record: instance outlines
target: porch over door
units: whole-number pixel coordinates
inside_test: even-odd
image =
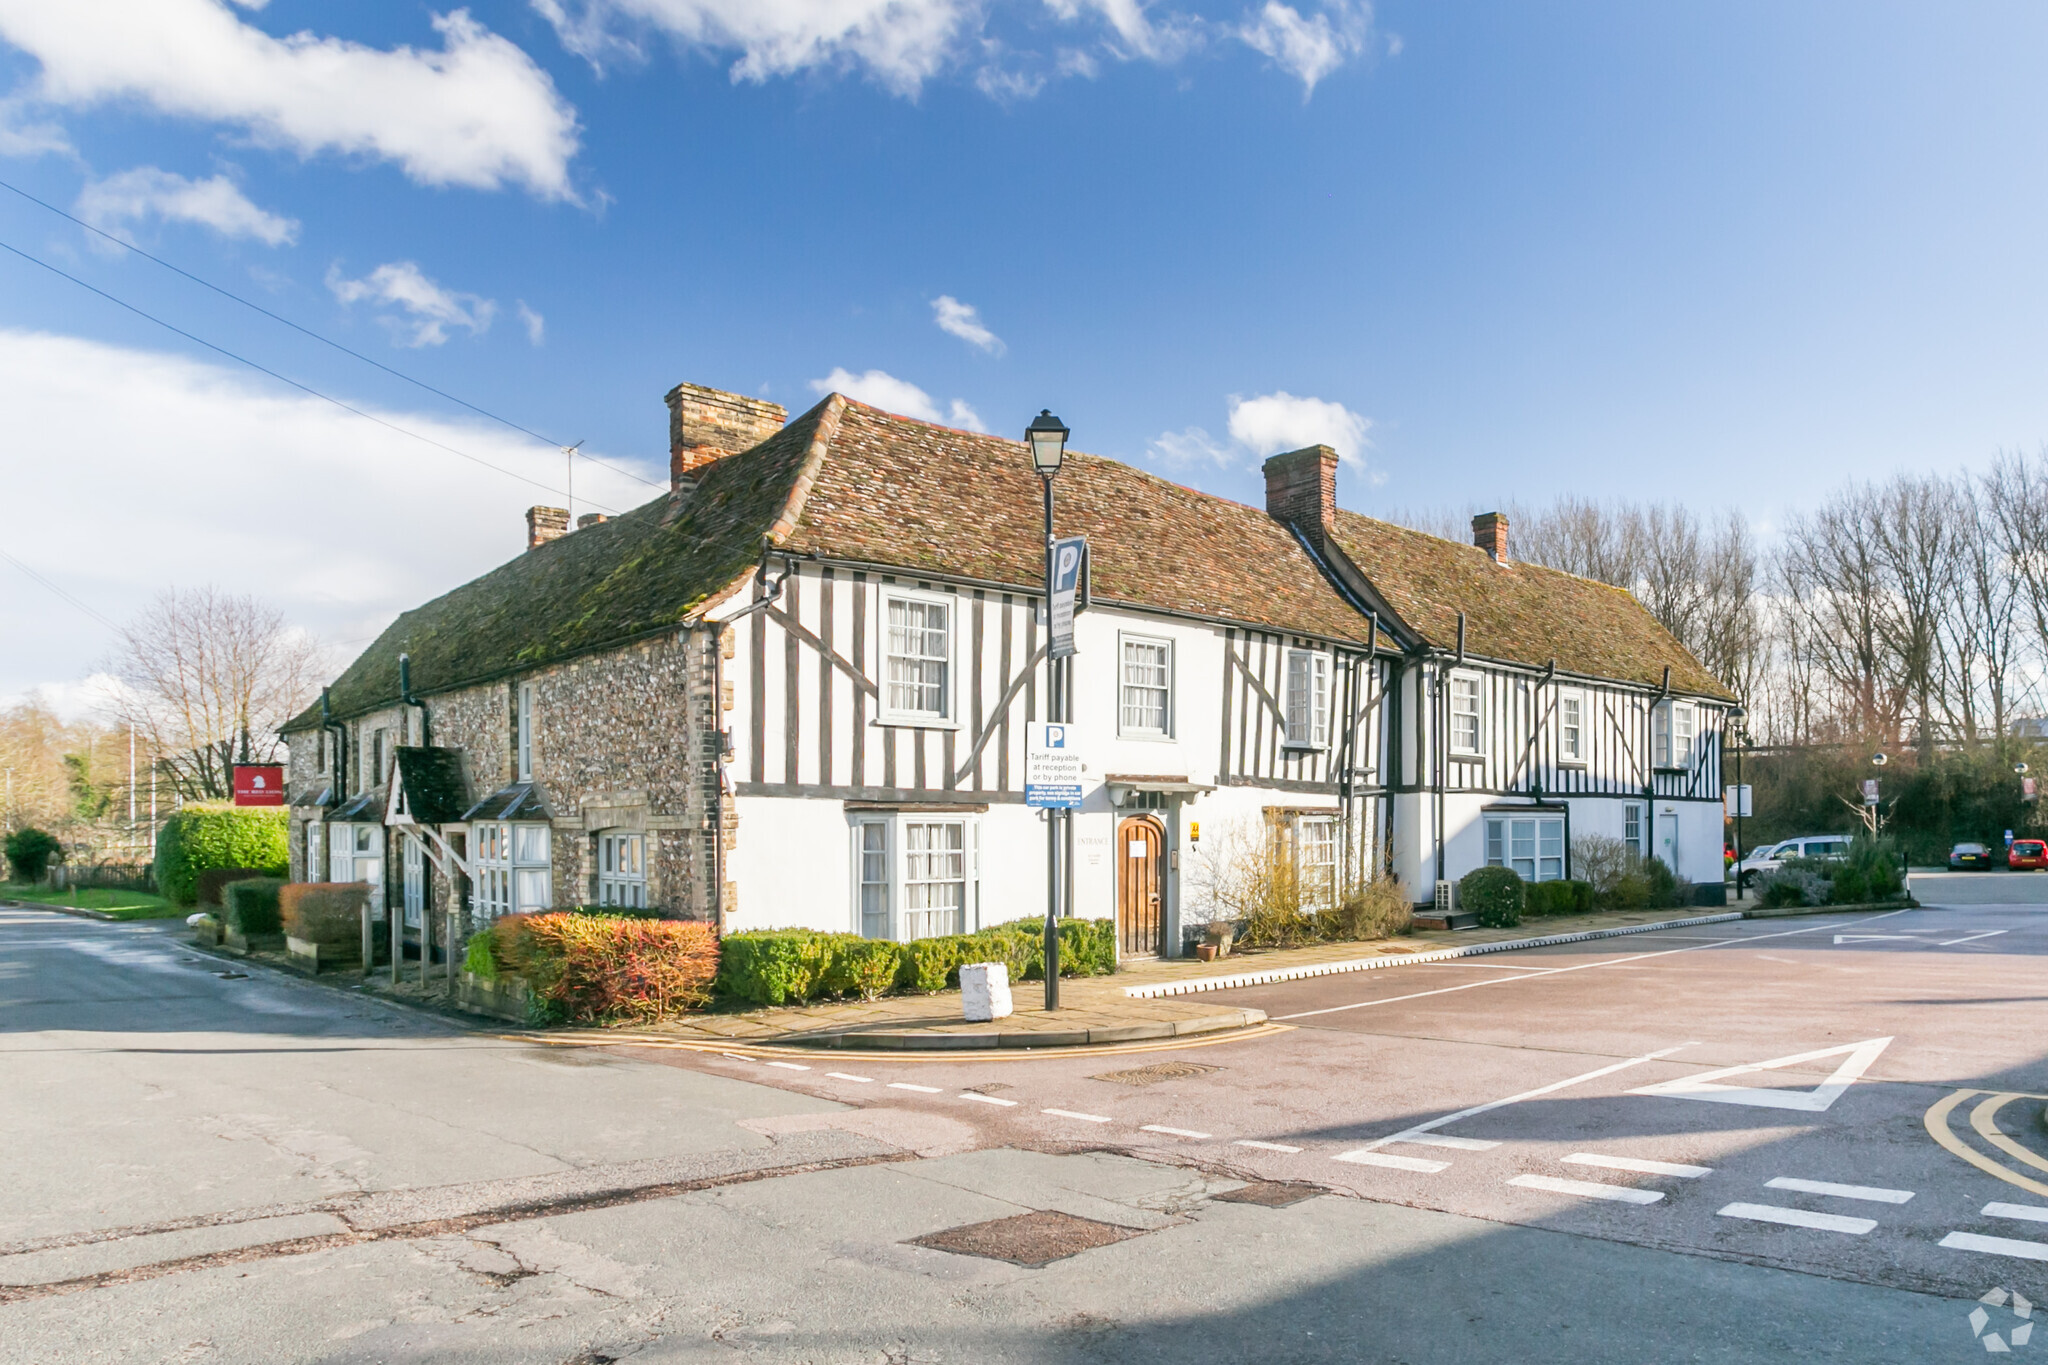
[[[1118,916],[1119,956],[1156,956],[1162,951],[1162,873],[1163,831],[1156,821],[1144,817],[1122,820],[1117,836]]]

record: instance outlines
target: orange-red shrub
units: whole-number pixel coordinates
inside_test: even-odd
[[[505,917],[492,926],[494,956],[502,967],[523,977],[552,1016],[573,1022],[648,1022],[706,1003],[719,963],[719,939],[709,924],[558,912]]]

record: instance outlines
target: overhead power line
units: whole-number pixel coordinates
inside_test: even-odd
[[[522,425],[385,364],[276,313],[244,297],[196,275],[90,223],[2,179],[1,187],[125,250],[134,253],[202,287],[249,308],[278,323],[401,380],[560,450],[563,443],[526,428]],[[582,458],[654,488],[667,486],[619,465],[585,454]]]
[[[0,249],[53,273],[136,315],[190,341],[257,371],[291,387],[378,425],[552,494],[561,494],[565,491],[478,457],[390,421],[311,387],[185,330],[4,241],[0,241]],[[614,513],[616,509],[592,503],[608,513]]]
[[[120,627],[103,615],[16,557],[4,550],[0,550],[0,556],[28,577],[79,611],[115,633],[120,633]]]

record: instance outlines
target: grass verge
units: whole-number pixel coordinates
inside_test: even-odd
[[[0,883],[0,899],[93,910],[123,921],[179,917],[189,912],[160,896],[144,892],[70,888],[58,889],[45,886],[14,883]]]

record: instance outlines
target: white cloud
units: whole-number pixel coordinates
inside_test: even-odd
[[[942,295],[932,301],[935,323],[941,330],[966,341],[985,352],[998,355],[1005,351],[1005,345],[981,320],[976,307],[961,302],[949,295]]]
[[[1219,468],[1228,466],[1236,460],[1238,452],[1213,440],[1203,428],[1191,426],[1179,432],[1166,432],[1154,439],[1147,452],[1151,458],[1171,466],[1184,467],[1211,463]]]
[[[929,394],[914,384],[875,368],[857,375],[841,367],[835,367],[827,377],[811,381],[812,389],[821,394],[835,392],[882,409],[922,421],[980,431],[987,430],[976,413],[964,400],[952,400],[949,411],[943,410]]]
[[[225,174],[197,181],[151,166],[143,166],[87,183],[76,204],[78,215],[91,224],[110,231],[151,218],[202,224],[230,238],[253,238],[273,247],[295,242],[301,224],[294,220],[267,212],[251,202]]]
[[[1332,446],[1345,461],[1362,465],[1371,421],[1335,402],[1278,391],[1249,399],[1230,397],[1228,428],[1231,437],[1260,457],[1317,444]]]
[[[341,275],[338,265],[330,268],[325,282],[341,304],[348,305],[367,299],[384,306],[402,310],[404,317],[387,312],[380,316],[401,344],[413,347],[444,344],[449,326],[465,327],[473,336],[486,332],[496,312],[496,302],[479,296],[448,290],[426,276],[414,262],[406,261],[382,264],[362,279],[350,280]]]
[[[1237,31],[1241,40],[1302,81],[1306,100],[1318,82],[1364,50],[1371,31],[1372,13],[1369,5],[1342,0],[1334,0],[1310,19],[1280,0],[1267,0],[1262,9]]]
[[[545,331],[545,321],[543,316],[529,307],[524,300],[518,300],[516,305],[519,318],[525,327],[530,343],[537,347],[543,344]]]
[[[1150,10],[1149,0],[1046,0],[1047,7],[1057,16],[1072,23],[1085,14],[1097,15],[1116,37],[1110,48],[1120,57],[1141,57],[1164,61],[1176,60],[1201,39],[1199,21],[1185,16],[1169,14],[1163,22],[1155,22]]]
[[[8,496],[38,515],[13,519],[5,548],[107,618],[122,621],[166,585],[216,585],[262,597],[351,657],[393,617],[523,552],[525,507],[562,503],[560,452],[484,425],[374,408],[377,415],[537,481],[538,487],[486,469],[259,378],[169,354],[122,348],[67,336],[0,329],[0,397],[14,449],[38,454],[8,465]],[[56,678],[84,678],[111,643],[104,628],[0,561],[0,638],[35,641],[35,648],[0,650],[0,694],[18,693]],[[659,493],[593,462],[578,464],[576,511],[629,508]],[[164,527],[207,547],[203,562],[162,556]],[[77,527],[94,527],[94,552],[78,554]]]
[[[76,155],[75,150],[64,130],[55,123],[38,119],[28,113],[26,103],[16,95],[0,100],[0,156],[15,157],[33,157],[48,154]]]
[[[575,111],[525,52],[458,9],[432,19],[443,45],[436,51],[400,46],[386,51],[304,31],[281,39],[255,28],[217,0],[0,0],[0,37],[34,57],[43,69],[26,94],[43,105],[78,108],[132,99],[166,114],[224,124],[304,157],[328,152],[390,160],[421,184],[496,188],[505,183],[523,184],[544,198],[574,199],[567,168],[579,145]]]

